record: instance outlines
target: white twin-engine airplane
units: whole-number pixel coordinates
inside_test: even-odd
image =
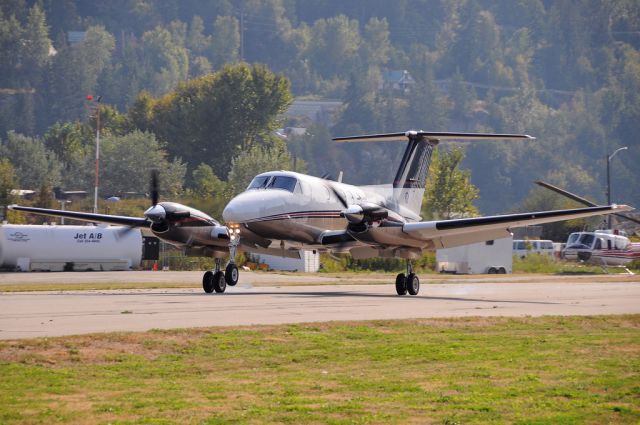
[[[528,135],[502,134],[452,133],[409,131],[400,133],[335,138],[336,142],[359,142],[406,141],[407,145],[393,183],[373,186],[355,186],[288,171],[276,171],[259,174],[251,182],[247,189],[229,202],[223,212],[224,226],[203,212],[172,202],[158,202],[157,178],[153,179],[151,195],[153,205],[139,218],[26,207],[12,205],[10,209],[86,221],[147,228],[163,241],[184,249],[187,255],[211,256],[215,257],[215,269],[203,275],[204,292],[224,292],[227,285],[237,285],[239,274],[234,261],[237,250],[299,258],[301,250],[317,250],[324,252],[350,253],[356,259],[375,257],[397,257],[406,259],[406,273],[397,274],[395,285],[398,295],[418,295],[420,283],[412,267],[412,261],[425,251],[508,237],[512,228],[632,210],[629,206],[617,205],[447,220],[421,221],[420,211],[432,153],[441,140],[534,139]],[[222,259],[229,254],[229,262],[224,272],[221,268]]]

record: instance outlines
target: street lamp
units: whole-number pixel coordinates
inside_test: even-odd
[[[617,149],[611,154],[607,156],[606,172],[607,176],[607,204],[611,206],[611,193],[610,172],[610,162],[613,157],[619,152],[623,150],[627,150],[629,148],[625,146]],[[611,227],[611,217],[610,213],[607,217],[607,225],[610,230]]]

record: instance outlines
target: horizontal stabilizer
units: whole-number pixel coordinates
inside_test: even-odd
[[[399,142],[406,142],[412,139],[422,139],[435,142],[441,141],[460,140],[495,140],[499,139],[520,140],[534,140],[534,137],[524,134],[477,133],[441,132],[429,132],[412,130],[402,133],[392,133],[341,137],[332,139],[337,142]]]

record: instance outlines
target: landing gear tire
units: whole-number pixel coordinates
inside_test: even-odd
[[[210,271],[208,271],[204,273],[202,282],[203,288],[205,293],[212,293],[214,289],[213,280],[213,276],[214,274]]]
[[[492,267],[488,269],[488,274],[497,274],[497,272],[496,268]]]
[[[401,296],[407,294],[407,286],[405,277],[404,273],[401,273],[397,275],[396,280],[396,288],[397,294]]]
[[[237,283],[239,279],[239,274],[238,267],[233,263],[229,263],[231,264],[228,264],[225,270],[225,275],[226,283],[230,286],[235,286]]]
[[[214,289],[216,293],[221,293],[225,292],[227,284],[224,273],[220,271],[212,275],[213,289]]]
[[[506,269],[504,267],[500,267],[498,270],[498,274],[506,274]]]
[[[417,275],[416,275],[412,273],[407,277],[406,282],[407,292],[411,295],[416,295],[419,293],[420,285],[419,279]]]

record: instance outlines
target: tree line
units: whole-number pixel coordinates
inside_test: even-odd
[[[191,191],[211,174],[222,184],[245,171],[231,173],[234,163],[245,164],[273,156],[277,162],[295,161],[315,175],[345,173],[346,182],[363,183],[388,182],[387,163],[399,157],[397,146],[333,146],[330,136],[421,128],[427,130],[526,132],[538,137],[536,143],[495,143],[462,145],[465,158],[456,162],[471,171],[470,180],[478,189],[475,205],[482,213],[505,212],[526,199],[532,180],[543,178],[603,202],[604,198],[604,157],[620,145],[630,148],[613,163],[614,200],[639,205],[640,195],[632,182],[638,180],[640,154],[635,136],[640,122],[640,5],[632,0],[603,1],[413,0],[391,3],[381,0],[326,1],[304,0],[187,0],[91,2],[72,0],[38,1],[12,0],[0,4],[0,136],[5,154],[20,179],[35,188],[44,174],[55,184],[86,186],[92,181],[82,165],[91,155],[94,124],[85,94],[102,94],[105,131],[105,155],[123,155],[125,147],[145,146],[150,162],[120,162],[120,171],[137,164],[158,164]],[[293,96],[340,99],[344,103],[328,127],[300,119],[278,120]],[[415,82],[402,91],[387,84],[390,70],[407,70]],[[288,138],[286,144],[272,135],[277,126],[307,127],[307,135]],[[18,159],[31,157],[40,164],[30,168]],[[144,179],[135,177],[136,189],[144,192]]]

